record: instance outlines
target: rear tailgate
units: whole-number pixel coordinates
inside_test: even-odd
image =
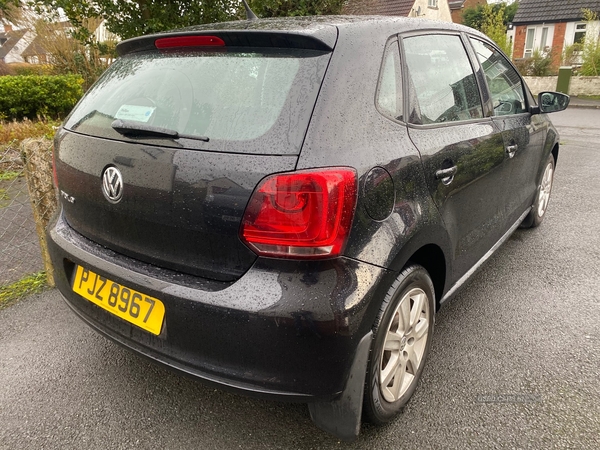
[[[330,56],[330,51],[300,48],[229,47],[215,48],[170,47],[166,50],[147,47],[152,38],[144,38],[137,46],[127,43],[132,52],[119,59],[87,94],[67,120],[56,140],[56,170],[65,219],[74,229],[90,239],[123,254],[160,266],[217,280],[232,281],[242,275],[253,263],[255,256],[239,239],[238,234],[244,209],[257,183],[268,174],[294,170],[314,105]],[[122,178],[122,197],[116,201],[102,190],[103,178],[109,168],[118,170]],[[138,127],[171,131],[177,135],[115,130],[112,123],[117,120]],[[244,42],[252,44],[251,36]]]

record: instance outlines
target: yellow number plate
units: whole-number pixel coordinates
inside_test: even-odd
[[[159,300],[118,284],[91,271],[81,266],[77,266],[72,288],[77,294],[117,316],[155,335],[159,335],[162,327],[165,310],[163,303]]]

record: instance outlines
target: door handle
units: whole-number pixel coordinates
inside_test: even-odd
[[[513,158],[518,148],[518,146],[519,145],[515,144],[506,147],[506,151],[509,157],[509,158]]]
[[[435,173],[435,177],[436,179],[440,179],[444,184],[449,184],[452,182],[453,178],[457,171],[457,166],[452,166],[452,167],[444,169],[437,170]]]

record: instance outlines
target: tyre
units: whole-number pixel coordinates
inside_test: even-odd
[[[544,171],[537,189],[535,201],[530,212],[523,221],[521,225],[522,228],[531,228],[539,226],[545,217],[550,198],[553,182],[554,171],[555,165],[553,156],[551,154],[546,162]]]
[[[364,407],[365,419],[376,424],[385,424],[397,415],[411,397],[418,383],[430,345],[433,332],[434,314],[434,289],[430,276],[421,265],[409,265],[400,274],[390,288],[381,306],[373,328],[374,337],[372,345],[365,386]]]

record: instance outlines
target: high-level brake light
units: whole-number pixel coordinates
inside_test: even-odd
[[[157,49],[164,49],[182,47],[194,47],[203,46],[220,47],[225,46],[225,42],[221,38],[214,36],[204,36],[179,36],[162,38],[156,39],[154,44]]]

